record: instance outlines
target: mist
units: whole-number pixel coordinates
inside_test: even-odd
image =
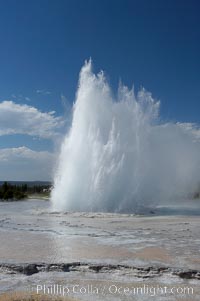
[[[52,192],[51,199],[54,209],[64,211],[93,211],[116,212],[137,212],[146,207],[153,207],[159,204],[174,203],[191,198],[199,188],[200,176],[200,153],[199,128],[189,123],[164,123],[159,115],[160,102],[153,99],[152,94],[143,89],[136,93],[120,83],[117,98],[114,97],[103,72],[96,75],[92,72],[92,64],[90,59],[81,69],[76,99],[73,110],[72,124],[63,141],[54,178],[54,188]]]

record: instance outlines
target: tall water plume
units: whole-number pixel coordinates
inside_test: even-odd
[[[200,176],[200,155],[199,130],[193,124],[165,123],[160,122],[159,113],[159,103],[152,98],[151,94],[142,89],[135,95],[133,91],[122,85],[119,85],[118,96],[115,100],[102,71],[96,76],[92,71],[91,61],[85,63],[80,73],[79,85],[73,110],[73,117],[71,127],[66,136],[62,145],[52,193],[52,200],[54,208],[58,210],[97,211],[136,211],[140,208],[163,202],[170,202],[185,198],[193,194],[198,187]]]

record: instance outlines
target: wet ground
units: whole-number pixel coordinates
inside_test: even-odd
[[[182,208],[182,212],[176,208],[158,208],[149,216],[137,216],[130,214],[78,213],[61,213],[51,212],[49,201],[36,200],[6,203],[0,203],[0,292],[15,290],[40,290],[52,294],[62,294],[64,286],[67,293],[79,299],[88,300],[149,300],[151,294],[154,300],[199,300],[200,294],[200,221],[198,213],[198,202],[192,209]],[[193,289],[193,292],[186,293],[187,288]]]

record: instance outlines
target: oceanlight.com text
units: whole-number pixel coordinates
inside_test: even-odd
[[[181,296],[190,295],[194,295],[194,288],[187,286],[168,286],[162,285],[164,286],[157,285],[153,286],[144,284],[145,285],[140,285],[136,286],[126,285],[122,286],[117,284],[103,285],[97,285],[89,284],[85,285],[77,284],[64,285],[52,284],[53,285],[40,284],[33,289],[36,290],[37,294],[43,294],[59,296],[76,295],[100,295],[133,296],[146,295],[150,296],[167,295],[183,295]]]

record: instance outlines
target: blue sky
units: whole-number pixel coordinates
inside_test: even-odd
[[[103,68],[114,91],[116,91],[120,80],[130,87],[134,84],[136,90],[143,86],[152,93],[153,97],[161,101],[161,116],[164,121],[172,121],[200,123],[200,2],[196,0],[150,0],[114,0],[58,0],[28,0],[0,0],[0,7],[0,180],[8,180],[17,179],[21,180],[50,179],[50,162],[54,161],[56,149],[67,127],[63,122],[63,117],[69,113],[69,107],[74,101],[79,71],[85,60],[92,57],[95,73]],[[63,104],[63,99],[67,105],[68,109]]]

